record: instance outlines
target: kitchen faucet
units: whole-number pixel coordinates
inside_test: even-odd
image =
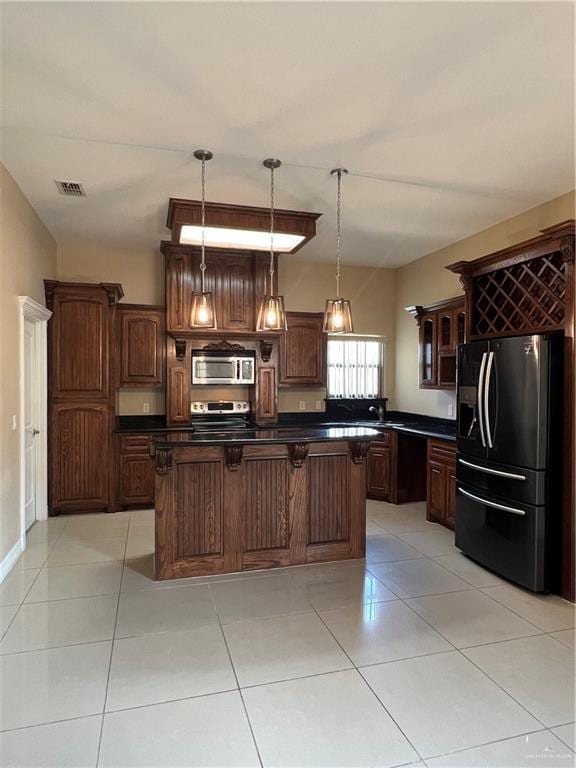
[[[375,406],[370,406],[368,410],[373,413],[377,414],[378,420],[381,422],[383,422],[385,418],[385,409],[383,405],[378,405],[377,407]]]

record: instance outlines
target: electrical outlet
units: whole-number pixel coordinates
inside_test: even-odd
[[[304,400],[300,400],[299,403],[299,410],[304,411],[306,408],[306,403]]]
[[[144,402],[143,405],[143,413],[148,414],[150,411],[150,405],[148,402]]]
[[[448,403],[448,417],[454,417],[454,404],[450,403],[449,405]]]
[[[315,409],[318,410],[322,410],[322,401],[320,400],[316,400],[315,403]]]

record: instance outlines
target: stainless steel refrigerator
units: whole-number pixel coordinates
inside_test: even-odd
[[[560,545],[562,508],[562,336],[550,334],[503,338],[460,345],[458,351],[457,405],[458,419],[457,448],[457,489],[455,526],[456,546],[471,558],[504,577],[534,591],[557,590],[560,570]]]

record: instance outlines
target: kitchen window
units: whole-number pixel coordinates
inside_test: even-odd
[[[327,397],[332,398],[376,398],[381,396],[381,385],[383,373],[383,344],[382,340],[351,338],[329,338],[327,346]]]

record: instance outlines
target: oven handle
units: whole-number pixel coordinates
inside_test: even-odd
[[[483,499],[461,488],[458,488],[458,492],[470,498],[475,501],[482,503],[490,507],[508,512],[514,514],[521,516],[525,516],[526,512],[520,509],[510,507],[500,504]]]
[[[514,479],[525,481],[527,476],[511,473],[481,466],[467,461],[463,459],[459,458],[458,461],[459,463],[477,470],[494,475]]]

